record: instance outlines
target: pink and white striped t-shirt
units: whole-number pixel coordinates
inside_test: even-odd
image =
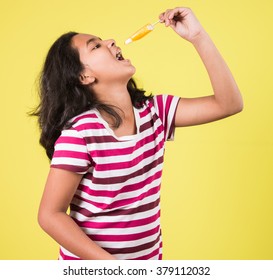
[[[174,116],[179,98],[168,95],[156,95],[140,109],[134,109],[137,131],[135,135],[116,137],[113,131],[103,119],[97,110],[91,110],[83,113],[73,119],[74,125],[69,129],[63,130],[55,145],[55,150],[51,164],[52,168],[59,168],[83,174],[83,177],[70,205],[70,215],[88,236],[96,243],[118,259],[144,260],[153,259],[162,259],[162,247],[160,223],[160,190],[165,141],[173,139],[174,131]],[[79,258],[61,246],[59,259],[71,260]]]

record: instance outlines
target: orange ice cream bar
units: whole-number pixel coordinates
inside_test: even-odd
[[[138,40],[145,36],[149,33],[154,30],[154,26],[161,21],[157,21],[156,23],[152,24],[147,24],[137,31],[129,38],[125,41],[125,44],[129,44],[130,43]]]

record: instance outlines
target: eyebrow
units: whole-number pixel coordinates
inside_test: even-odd
[[[97,37],[92,37],[94,38],[90,38],[90,39],[86,41],[86,46],[87,46],[91,43],[92,43],[97,40],[103,40],[101,38]]]

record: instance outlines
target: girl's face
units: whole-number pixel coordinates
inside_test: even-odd
[[[85,34],[78,34],[73,37],[72,42],[73,46],[77,48],[79,53],[81,62],[84,66],[84,74],[90,75],[95,79],[96,83],[103,83],[108,84],[120,82],[128,84],[127,83],[132,76],[135,72],[135,68],[128,59],[124,59],[121,53],[121,49],[117,47],[114,40],[102,40],[96,36]]]

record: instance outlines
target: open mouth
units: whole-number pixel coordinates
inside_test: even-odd
[[[118,53],[117,51],[116,58],[116,59],[120,61],[124,60],[124,56],[123,58],[122,54],[120,50]]]

